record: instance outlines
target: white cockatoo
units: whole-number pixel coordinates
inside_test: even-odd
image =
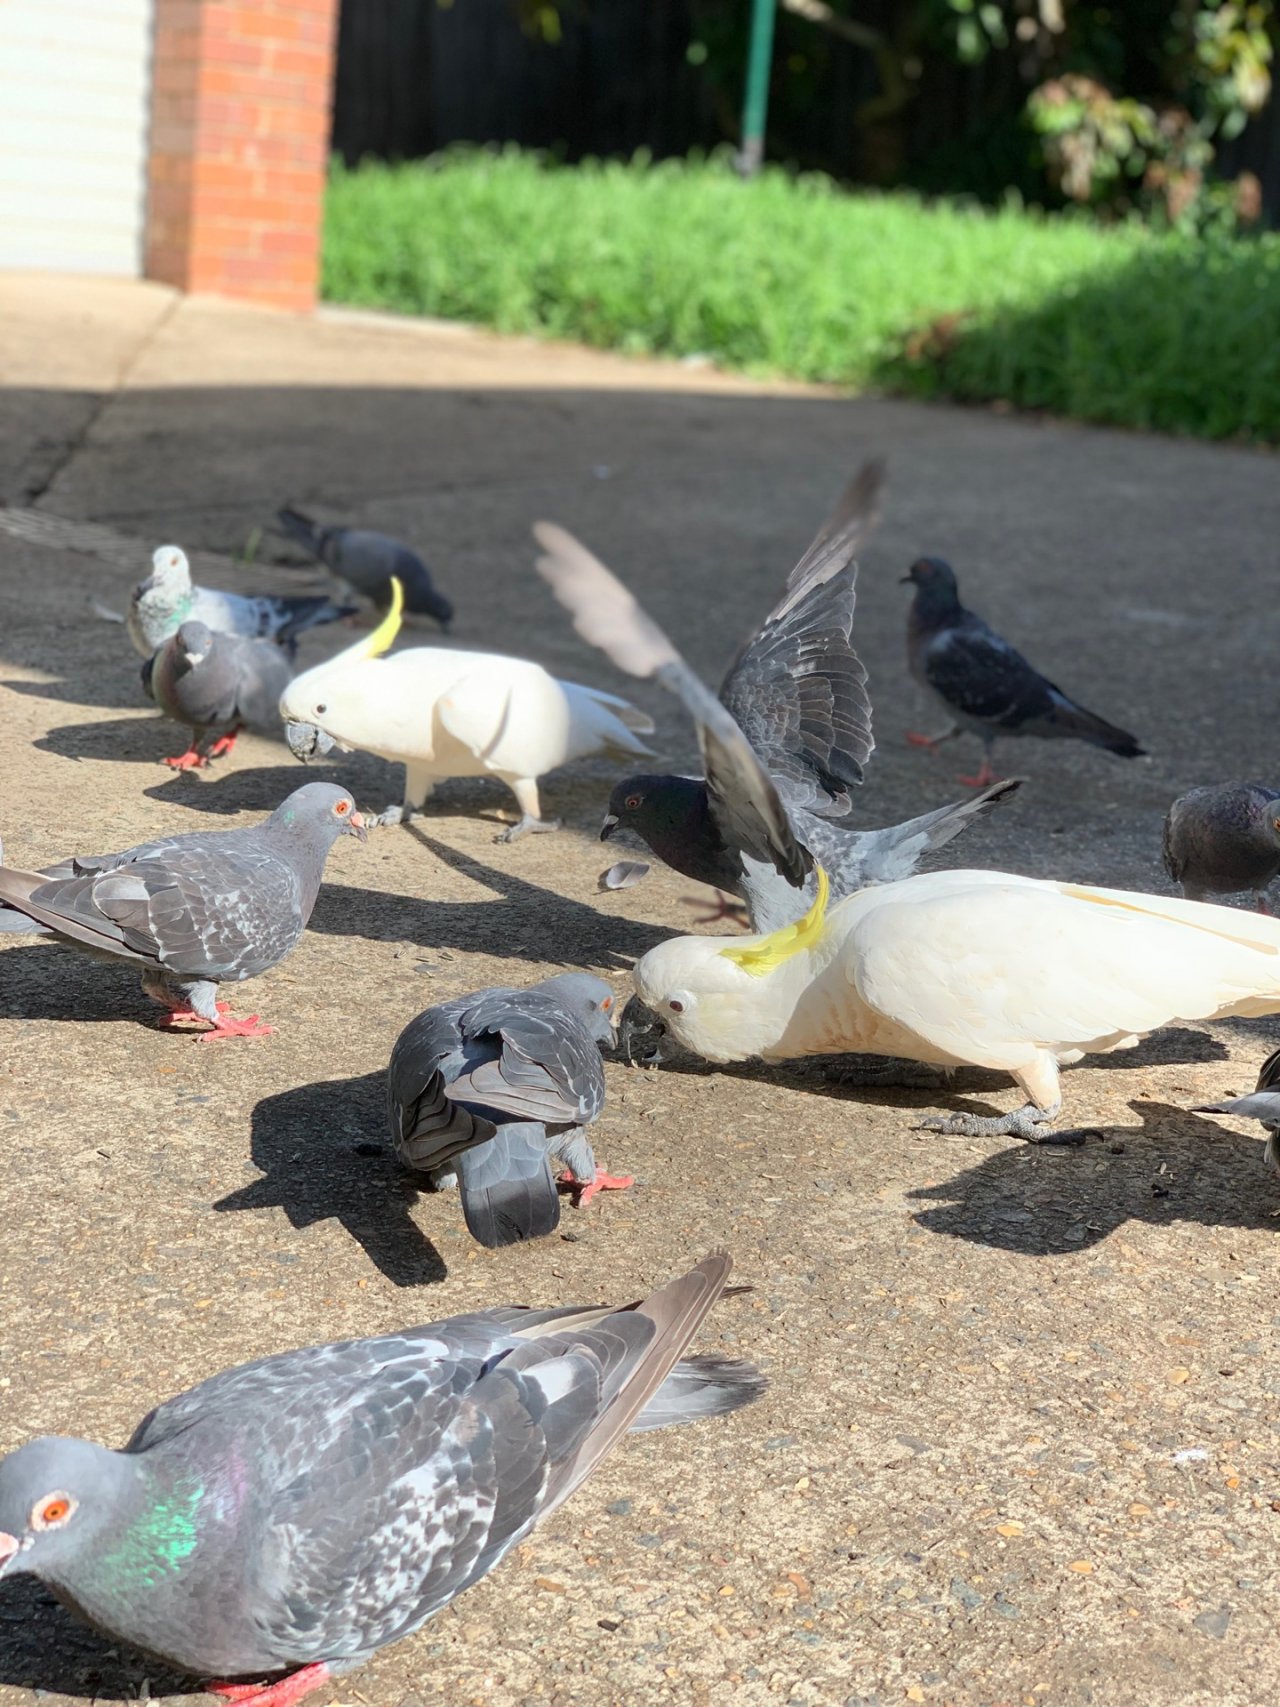
[[[684,937],[666,941],[644,955],[633,970],[638,999],[677,1041],[710,1061],[779,1060],[839,1052],[874,1053],[949,1067],[971,1065],[1009,1072],[1029,1101],[1014,1113],[996,1118],[957,1116],[929,1123],[945,1131],[1030,1137],[1061,1108],[1059,1069],[1089,1054],[1127,1048],[1169,1024],[1280,1012],[1280,920],[1209,904],[976,870],[930,872],[859,891],[827,911],[825,879],[809,914],[777,933],[736,938]]]
[[[537,779],[572,760],[595,755],[652,756],[637,734],[653,732],[653,722],[620,697],[555,678],[537,663],[500,655],[434,647],[414,648],[383,657],[401,625],[402,595],[396,580],[389,614],[375,631],[332,659],[297,676],[280,700],[290,750],[303,760],[337,747],[369,752],[407,767],[403,803],[367,821],[374,823],[404,822],[424,806],[437,780],[490,774],[508,784],[523,814],[502,838],[510,841],[529,831],[555,829],[558,823],[541,818]]]

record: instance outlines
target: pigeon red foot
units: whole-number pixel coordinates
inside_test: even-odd
[[[599,1192],[607,1190],[624,1190],[634,1185],[634,1176],[613,1176],[598,1168],[593,1180],[589,1182],[580,1181],[571,1170],[566,1169],[557,1178],[557,1183],[573,1194],[573,1208],[582,1208]]]
[[[199,1042],[207,1043],[235,1037],[256,1038],[273,1034],[275,1028],[261,1021],[257,1014],[238,1019],[221,1011],[223,1004],[219,1004],[219,1014],[211,1029],[199,1034]]]
[[[161,1028],[169,1028],[177,1024],[194,1022],[209,1024],[207,1018],[193,1009],[179,1005],[171,1008],[166,1014],[160,1017],[157,1023]],[[215,1005],[220,1016],[230,1011],[230,1004],[219,1000]]]
[[[208,1691],[239,1707],[288,1707],[330,1680],[331,1674],[326,1663],[320,1662],[305,1666],[272,1684],[241,1684],[221,1682],[211,1682],[207,1685]]]
[[[714,892],[716,901],[714,910],[697,915],[691,922],[697,925],[717,923],[727,919],[744,929],[749,928],[749,916],[746,904],[716,888]],[[683,897],[683,904],[695,908],[704,904],[699,897]]]
[[[989,761],[984,760],[977,774],[970,776],[961,776],[957,779],[964,785],[974,787],[985,787],[1002,780]]]
[[[205,767],[209,761],[209,756],[202,754],[193,746],[179,755],[164,758],[162,762],[175,770],[184,771]]]
[[[217,758],[233,751],[240,729],[236,728],[218,737],[211,748],[209,754],[210,759]]]

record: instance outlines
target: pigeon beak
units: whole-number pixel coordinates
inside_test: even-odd
[[[607,813],[603,819],[599,837],[600,842],[608,841],[620,822],[617,814]]]
[[[9,1533],[0,1531],[0,1577],[4,1576],[14,1561],[31,1544],[29,1539],[21,1540]]]
[[[346,821],[346,832],[356,835],[362,843],[367,843],[368,837],[368,831],[365,820],[359,810],[350,814]]]
[[[914,584],[914,577],[909,573],[900,578],[899,584]]]
[[[665,1023],[651,1010],[642,1003],[637,995],[632,995],[622,1012],[618,1028],[617,1052],[627,1063],[648,1066],[657,1065],[663,1058],[662,1042],[666,1031]]]

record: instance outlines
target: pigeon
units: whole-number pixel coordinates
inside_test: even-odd
[[[24,915],[71,945],[138,964],[144,993],[168,1010],[161,1025],[200,1020],[210,1026],[202,1041],[271,1033],[256,1015],[236,1020],[216,998],[219,985],[255,977],[281,962],[296,946],[312,913],[329,850],[347,832],[366,840],[365,825],[350,795],[332,784],[316,782],[294,791],[265,821],[236,830],[191,832],[148,842],[118,854],[97,857],[77,856],[40,873],[0,866],[0,905]]]
[[[298,635],[306,630],[354,614],[354,608],[340,607],[327,597],[244,596],[193,585],[187,555],[176,545],[164,545],[153,553],[153,573],[138,584],[131,597],[127,621],[129,635],[137,652],[147,660],[189,619],[199,620],[218,633],[275,641],[293,653]]]
[[[287,506],[277,511],[277,519],[288,535],[333,573],[341,586],[343,598],[359,594],[370,600],[381,615],[391,607],[391,578],[400,580],[407,614],[431,616],[445,632],[454,618],[453,604],[437,590],[427,566],[412,549],[391,537],[371,530],[322,526],[297,509]]]
[[[865,670],[850,643],[856,570],[853,554],[870,525],[883,471],[875,462],[861,469],[789,578],[782,596],[729,672],[718,699],[700,681],[664,633],[604,565],[564,529],[537,523],[538,570],[571,614],[578,632],[630,675],[656,678],[679,697],[697,724],[706,778],[634,775],[614,789],[600,835],[606,839],[623,826],[637,831],[653,853],[682,874],[746,901],[751,926],[767,932],[795,919],[814,898],[813,861],[822,863],[838,896],[908,875],[925,854],[947,843],[976,817],[1018,788],[1017,780],[887,829],[857,830],[848,824],[851,796],[873,747]]]
[[[1184,897],[1198,901],[1208,896],[1252,891],[1258,911],[1270,912],[1265,891],[1280,872],[1280,793],[1260,783],[1200,787],[1175,799],[1164,821],[1163,862]]]
[[[510,842],[530,832],[557,829],[559,821],[542,819],[537,779],[574,759],[602,754],[652,757],[637,735],[652,732],[653,722],[616,696],[554,678],[537,663],[503,656],[437,648],[413,648],[383,659],[401,624],[401,596],[397,580],[389,613],[377,629],[332,659],[296,677],[280,701],[290,750],[303,761],[337,747],[371,752],[406,765],[405,799],[369,820],[379,824],[408,822],[426,803],[438,779],[491,775],[508,783],[521,810],[521,818],[498,839]]]
[[[559,1223],[559,1197],[549,1158],[554,1157],[567,1169],[562,1182],[577,1187],[579,1205],[605,1189],[625,1189],[633,1179],[599,1170],[584,1129],[600,1115],[606,1094],[599,1045],[613,1045],[613,992],[605,982],[586,973],[565,973],[522,990],[500,986],[458,997],[422,1012],[404,1029],[392,1052],[387,1085],[388,1118],[395,1151],[408,1166],[431,1175],[436,1187],[458,1182],[467,1226],[479,1243],[494,1247],[549,1234]]]
[[[170,718],[189,727],[192,733],[187,751],[163,761],[177,771],[199,768],[232,749],[241,728],[247,726],[264,733],[280,731],[279,701],[293,674],[283,650],[269,642],[213,632],[204,622],[187,620],[142,667],[143,688]]]
[[[803,919],[778,932],[731,939],[690,935],[665,941],[640,958],[633,973],[641,1019],[710,1061],[785,1060],[833,1052],[874,1053],[949,1068],[967,1064],[1008,1072],[1028,1100],[1024,1107],[999,1117],[954,1116],[924,1122],[934,1129],[974,1136],[1038,1137],[1062,1107],[1059,1068],[1091,1054],[1132,1047],[1149,1034],[1171,1024],[1280,1012],[1280,920],[1182,899],[1047,881],[980,869],[928,872],[858,892],[826,912],[827,886],[821,872],[815,904]]]
[[[1280,1048],[1266,1058],[1260,1070],[1254,1091],[1247,1095],[1193,1108],[1192,1113],[1228,1114],[1259,1121],[1268,1134],[1264,1150],[1264,1161],[1272,1171],[1280,1173]]]
[[[959,779],[978,788],[998,780],[993,765],[994,742],[1003,735],[1079,739],[1127,759],[1144,755],[1135,737],[1076,704],[980,618],[960,605],[955,574],[944,560],[925,557],[916,561],[902,581],[916,586],[908,621],[908,656],[911,673],[944,708],[950,724],[935,737],[908,732],[909,743],[931,749],[967,730],[981,736],[984,757],[978,774]]]
[[[294,1350],[220,1373],[151,1410],[120,1451],[68,1436],[33,1439],[0,1461],[0,1576],[29,1572],[95,1627],[195,1676],[276,1681],[209,1684],[212,1691],[245,1707],[285,1707],[415,1630],[481,1578],[581,1485],[625,1434],[728,1415],[762,1396],[766,1380],[747,1360],[682,1354],[726,1284],[731,1259],[715,1253],[649,1296],[623,1307],[491,1308],[388,1334]]]

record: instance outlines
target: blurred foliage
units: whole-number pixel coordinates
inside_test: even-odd
[[[858,387],[878,385],[922,395],[1007,401],[1093,420],[1209,436],[1280,441],[1280,235],[1243,242],[1076,217],[922,201],[910,194],[844,193],[830,178],[771,167],[744,185],[724,159],[556,166],[537,154],[459,150],[413,165],[334,168],[326,205],[323,289],[332,301],[469,320],[505,331],[568,338],[629,352],[713,359],[726,367]]]

